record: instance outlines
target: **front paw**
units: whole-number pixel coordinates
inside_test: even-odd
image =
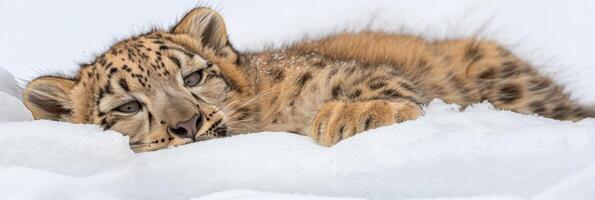
[[[344,139],[366,130],[392,124],[406,120],[415,118],[421,114],[421,110],[418,106],[414,104],[394,102],[379,100],[362,102],[344,102],[336,101],[327,103],[323,106],[312,120],[309,134],[317,143],[327,146],[331,146]]]

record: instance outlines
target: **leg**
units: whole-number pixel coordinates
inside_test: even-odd
[[[309,135],[320,144],[327,146],[331,146],[344,139],[366,130],[409,120],[415,119],[421,115],[422,111],[420,106],[408,100],[398,100],[394,101],[384,100],[371,100],[367,101],[355,102],[333,101],[329,102],[323,105],[312,121],[310,128]]]

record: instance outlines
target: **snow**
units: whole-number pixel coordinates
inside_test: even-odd
[[[31,120],[33,119],[31,114],[24,105],[21,100],[20,89],[14,77],[8,72],[0,67],[0,122],[18,121]]]
[[[301,200],[305,199],[312,200],[362,200],[357,198],[343,198],[329,197],[325,197],[310,195],[288,194],[279,193],[263,192],[254,191],[246,190],[231,190],[229,191],[220,192],[203,196],[204,197],[190,199],[193,200],[253,200],[272,199],[295,200]]]
[[[114,132],[103,132],[94,125],[76,125],[49,121],[0,123],[0,184],[0,199],[103,199],[108,197],[114,199],[188,199],[210,194],[199,199],[319,199],[346,197],[365,199],[422,199],[478,196],[470,199],[515,199],[537,197],[536,199],[557,199],[574,195],[572,199],[588,199],[595,196],[595,119],[587,119],[577,123],[565,122],[495,110],[488,103],[478,104],[460,112],[457,106],[435,101],[425,109],[426,115],[420,119],[393,126],[376,129],[346,140],[330,148],[317,145],[308,137],[285,133],[258,133],[202,142],[154,152],[135,154],[127,147],[128,139]],[[236,191],[243,188],[251,191]]]
[[[425,116],[417,120],[369,131],[328,148],[317,145],[308,137],[285,133],[257,133],[207,141],[154,152],[135,154],[128,148],[128,139],[113,131],[102,131],[98,126],[46,121],[31,121],[31,115],[22,104],[19,85],[36,76],[48,72],[69,73],[78,67],[74,62],[87,61],[114,42],[113,37],[120,38],[146,30],[154,25],[167,27],[187,10],[197,5],[196,1],[173,1],[165,3],[157,0],[103,1],[50,1],[34,0],[0,1],[0,48],[0,199],[200,199],[311,199],[508,200],[531,199],[537,200],[580,199],[590,200],[595,198],[595,119],[587,119],[576,123],[559,121],[495,110],[488,103],[477,104],[460,113],[458,106],[435,101],[424,109]],[[594,1],[586,0],[552,1],[534,0],[521,1],[507,0],[396,1],[382,0],[371,1],[343,0],[316,1],[258,0],[252,1],[225,0],[208,3],[221,11],[227,21],[231,40],[240,50],[256,50],[268,45],[276,46],[305,37],[314,37],[339,30],[350,30],[364,27],[424,35],[429,38],[450,38],[462,36],[477,36],[500,41],[566,86],[573,97],[585,104],[595,105],[595,65],[595,40]]]

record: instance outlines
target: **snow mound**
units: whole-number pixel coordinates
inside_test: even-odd
[[[0,69],[0,122],[19,121],[25,121],[32,120],[32,116],[21,101],[21,97],[20,90],[13,76],[8,72],[1,68]]]
[[[113,132],[104,132],[96,126],[43,121],[0,123],[0,199],[260,199],[323,199],[345,197],[364,199],[426,199],[450,197],[469,197],[464,199],[559,199],[566,196],[575,199],[588,199],[595,195],[595,119],[588,119],[577,123],[556,121],[539,117],[494,110],[490,104],[484,103],[469,107],[462,113],[457,106],[435,101],[425,108],[426,115],[417,120],[369,131],[343,141],[330,149],[317,145],[308,137],[286,133],[257,133],[201,142],[154,152],[134,154],[128,149],[127,138]]]
[[[59,173],[71,176],[78,176],[94,174],[116,167],[121,167],[121,164],[128,162],[134,158],[134,154],[130,149],[128,145],[128,139],[120,134],[112,131],[106,132],[102,132],[99,127],[92,125],[79,125],[48,121],[37,121],[33,122],[22,122],[0,123],[0,167],[4,166],[10,169],[26,168],[42,170],[52,173]]]
[[[295,200],[362,200],[357,198],[348,198],[328,197],[324,197],[312,195],[288,194],[267,192],[263,192],[246,190],[229,190],[231,191],[226,191],[212,194],[203,196],[198,198],[194,198],[190,200],[255,200],[272,199]]]
[[[17,83],[13,75],[1,67],[0,68],[0,92],[3,92],[8,94],[19,99],[21,99],[21,93]]]
[[[0,122],[23,121],[27,121],[34,120],[30,112],[20,100],[15,97],[4,92],[0,91]]]

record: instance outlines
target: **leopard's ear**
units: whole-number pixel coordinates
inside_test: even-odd
[[[68,115],[71,111],[71,100],[69,96],[71,89],[75,86],[75,82],[76,81],[60,77],[49,76],[45,76],[34,79],[27,85],[24,91],[24,102],[26,107],[31,111],[34,118],[37,119],[63,120],[64,116]]]
[[[209,8],[200,7],[202,8],[196,8],[187,13],[179,23],[173,28],[172,32],[176,34],[187,34],[201,42],[203,46],[214,49],[219,55],[227,58],[233,61],[236,61],[238,57],[236,52],[229,42],[224,20],[218,12]]]

